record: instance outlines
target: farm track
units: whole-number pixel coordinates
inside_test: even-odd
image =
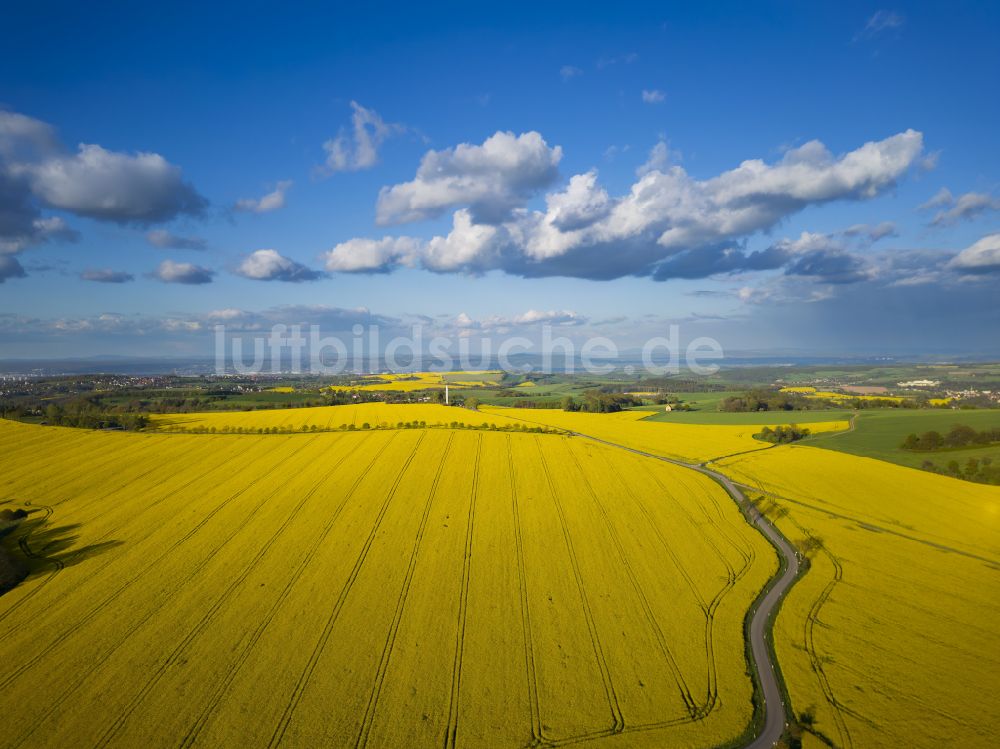
[[[276,747],[281,743],[294,715],[298,705],[332,633],[332,630],[362,568],[389,506],[397,491],[402,480],[425,437],[425,431],[419,438],[398,472],[378,512],[377,516],[351,571],[341,590],[324,627],[296,684],[269,742],[268,747]],[[358,479],[359,483],[364,475]]]
[[[454,440],[453,432],[449,437],[443,452],[425,503],[409,560],[403,583],[377,669],[376,676],[355,745],[357,747],[367,746],[373,725],[385,678],[395,645],[400,624],[404,615],[407,600],[433,502],[437,494],[442,473]]]
[[[225,674],[181,742],[179,747],[190,747],[195,743],[217,707],[225,696],[230,686],[291,593],[294,587],[325,542],[340,516],[344,508],[354,495],[362,480],[381,455],[377,452],[348,490],[323,528],[320,534],[310,547],[289,578],[281,592]],[[387,450],[397,435],[393,434],[382,450]],[[335,469],[339,467],[350,453],[345,453],[336,464]]]
[[[469,510],[468,514],[458,619],[457,625],[455,654],[453,663],[448,718],[444,743],[445,749],[456,749],[459,719],[459,705],[461,686],[461,675],[463,663],[469,592],[472,570],[472,560],[476,507],[479,492],[480,466],[483,437],[478,435]]]
[[[741,508],[745,510],[752,523],[767,537],[785,562],[785,568],[760,601],[751,618],[749,628],[752,663],[758,675],[763,698],[764,724],[759,734],[745,745],[745,749],[770,749],[779,741],[786,727],[786,713],[778,667],[769,650],[769,639],[775,613],[785,594],[798,577],[800,567],[797,555],[790,542],[749,502],[734,482],[726,476],[709,468],[704,464],[695,464],[657,455],[582,433],[570,432],[571,436],[581,437],[645,457],[666,462],[704,474],[720,484]]]
[[[117,642],[101,656],[88,664],[88,668],[66,689],[62,691],[51,706],[37,717],[33,725],[10,746],[15,747],[22,745],[43,723],[46,719],[57,712],[69,697],[95,673],[99,667],[114,655],[138,630],[171,602],[168,597],[159,605],[148,610],[142,618],[134,622]],[[282,489],[279,487],[264,496],[248,515],[235,527],[225,540],[204,557],[176,589],[181,588],[191,580],[214,559],[219,552],[249,524],[258,510]],[[257,484],[266,474],[262,475],[230,497],[225,504],[240,496]],[[75,630],[63,636],[59,641],[66,640]],[[36,656],[36,660],[47,654],[47,650]],[[160,558],[163,558],[178,545],[175,545]],[[124,591],[120,589],[114,597]],[[150,566],[147,570],[154,568],[155,564]],[[93,612],[105,608],[101,606]],[[205,520],[199,526],[204,526]],[[153,677],[158,679],[159,675]]]

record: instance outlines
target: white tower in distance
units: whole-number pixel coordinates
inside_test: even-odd
[[[450,405],[449,392],[449,387],[447,381],[445,384],[445,401],[446,405]]]

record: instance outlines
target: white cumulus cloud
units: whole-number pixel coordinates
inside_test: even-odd
[[[418,240],[407,237],[385,237],[381,239],[352,239],[338,244],[323,255],[327,271],[346,272],[385,272],[401,264],[405,265],[419,252],[420,244]]]
[[[479,145],[465,143],[440,151],[430,150],[422,159],[414,180],[381,189],[376,208],[376,221],[381,225],[418,221],[438,216],[447,209],[462,206],[468,207],[474,220],[481,223],[497,223],[508,217],[513,209],[524,204],[531,195],[551,184],[557,178],[562,152],[560,146],[550,147],[538,132],[533,131],[517,135],[509,131],[496,133]]]
[[[236,274],[252,280],[298,282],[317,280],[322,277],[321,273],[283,256],[274,249],[259,249],[248,255],[235,270]]]
[[[182,214],[201,215],[207,203],[182,177],[180,168],[171,164],[158,154],[142,152],[132,155],[107,150],[97,144],[81,144],[75,154],[59,153],[39,161],[13,165],[12,172],[25,176],[33,194],[45,205],[95,219],[123,223],[149,224],[168,220]]]
[[[406,131],[402,125],[385,122],[379,114],[372,109],[368,109],[352,100],[352,122],[350,130],[342,129],[338,135],[322,144],[326,154],[325,167],[328,172],[355,171],[371,168],[378,162],[378,150],[386,139]]]
[[[981,273],[1000,272],[1000,232],[986,235],[957,254],[949,263],[949,267],[958,271],[969,273]]]
[[[599,185],[596,170],[574,175],[562,189],[546,194],[544,210],[529,210],[520,205],[532,187],[549,179],[562,152],[549,148],[539,134],[499,133],[482,146],[461,146],[425,156],[416,180],[383,190],[378,209],[398,219],[418,219],[456,205],[450,233],[426,241],[410,237],[348,240],[326,254],[326,270],[377,272],[400,266],[420,266],[436,272],[483,273],[494,269],[529,277],[560,275],[604,280],[630,275],[670,278],[700,278],[714,274],[785,267],[789,273],[825,279],[830,283],[852,283],[867,277],[870,267],[826,235],[807,236],[747,254],[744,246],[749,237],[769,230],[801,209],[837,200],[869,200],[894,186],[921,158],[924,140],[919,132],[909,130],[836,156],[817,140],[790,151],[773,164],[755,158],[709,179],[697,179],[667,160],[668,147],[656,148],[629,191],[614,197]],[[871,242],[893,233],[895,226],[887,223],[855,226],[840,234]],[[490,221],[483,221],[483,205],[489,205]],[[805,257],[809,240],[819,244]]]
[[[259,198],[246,198],[238,200],[234,206],[235,210],[243,212],[264,213],[275,211],[284,207],[286,200],[286,194],[293,184],[292,180],[283,180],[276,183],[274,190]]]
[[[214,271],[201,266],[190,263],[178,263],[168,259],[163,261],[153,273],[153,277],[165,283],[173,283],[189,285],[198,285],[210,283],[214,275]]]
[[[1000,210],[1000,200],[983,193],[969,192],[956,197],[946,188],[942,188],[938,193],[918,208],[922,210],[931,210],[935,208],[939,208],[930,222],[932,226],[950,226],[964,220],[971,220],[987,212]]]

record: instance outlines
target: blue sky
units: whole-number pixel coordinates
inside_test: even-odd
[[[263,3],[82,6],[42,2],[6,10],[7,33],[0,65],[0,357],[207,352],[214,321],[251,327],[271,322],[320,322],[328,328],[373,320],[401,328],[424,318],[444,334],[534,333],[546,321],[574,337],[604,333],[628,347],[678,321],[692,335],[714,335],[726,349],[794,349],[834,353],[995,352],[1000,283],[1000,97],[1000,8],[994,3],[918,4],[645,4],[592,7],[577,4],[467,4],[278,7]]]

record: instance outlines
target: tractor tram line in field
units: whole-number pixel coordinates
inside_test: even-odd
[[[16,440],[16,444],[12,446],[4,442],[0,445],[5,461],[15,462],[26,456],[37,455],[40,446],[49,449],[65,449],[66,445],[62,444],[53,445],[51,438],[43,432],[39,434],[34,434]],[[8,471],[4,473],[4,485],[11,485],[24,476],[33,473],[33,469],[30,463],[24,463],[22,472]],[[65,441],[72,444],[87,441],[85,437],[92,436],[86,433],[82,435],[68,435]],[[88,453],[100,453],[107,448],[101,444],[102,440],[98,439],[92,441],[93,450]],[[66,431],[79,431],[67,429]]]
[[[727,477],[707,467],[657,455],[611,441],[578,432],[570,432],[570,436],[577,436],[642,456],[662,461],[700,472],[719,482],[740,506],[746,506],[757,527],[773,542],[777,552],[783,556],[787,565],[784,572],[772,586],[755,611],[750,626],[751,634],[759,636],[753,638],[751,651],[755,656],[755,666],[765,694],[764,724],[760,733],[746,745],[747,749],[762,749],[773,746],[780,738],[786,728],[786,714],[778,667],[767,646],[767,633],[772,626],[770,622],[774,613],[784,596],[798,578],[800,568],[790,542],[759,513],[754,514],[754,509],[731,480]],[[781,703],[781,709],[777,711],[775,703]]]
[[[820,611],[843,578],[843,567],[833,554],[824,550],[827,556],[834,565],[835,575],[825,586],[808,611],[804,625],[804,642],[811,664],[819,682],[824,696],[832,708],[842,746],[846,749],[851,749],[853,745],[850,732],[843,716],[844,712],[853,712],[836,698],[828,677],[823,667],[823,659],[816,646],[814,636],[815,625],[819,622]]]
[[[339,593],[330,610],[308,615],[316,640],[280,673],[283,700],[255,718],[255,735],[273,747],[330,738],[359,747],[380,745],[413,729],[447,749],[464,745],[487,724],[465,726],[463,691],[467,631],[487,610],[471,603],[485,593],[473,556],[493,533],[477,527],[486,445],[496,445],[509,482],[510,603],[520,614],[526,701],[521,704],[532,746],[562,747],[672,728],[692,737],[720,704],[720,664],[716,662],[716,617],[724,600],[753,566],[758,551],[705,479],[653,469],[648,457],[717,477],[709,469],[575,432],[554,436],[419,431],[410,439],[397,430],[336,434],[297,434],[244,441],[227,435],[177,439],[166,435],[129,443],[112,458],[78,462],[87,473],[114,474],[115,459],[140,469],[100,497],[88,491],[69,507],[73,520],[146,479],[164,490],[124,497],[96,531],[103,540],[127,528],[128,553],[111,553],[88,574],[72,605],[100,590],[90,580],[116,562],[136,560],[142,566],[74,620],[72,629],[42,638],[0,682],[7,687],[55,652],[68,654],[71,675],[11,732],[14,748],[62,734],[83,716],[75,711],[103,692],[115,701],[105,725],[89,724],[97,747],[116,745],[171,727],[180,748],[215,740],[233,729],[215,720],[261,697],[268,643],[283,638],[319,579],[314,569],[338,569]],[[151,596],[112,644],[101,638],[100,625],[113,609],[125,611],[164,560],[169,570],[150,586]],[[301,495],[274,472],[291,454],[320,455],[331,450],[336,459],[296,481]],[[255,604],[249,576],[293,553],[276,591]],[[179,500],[198,486],[212,486],[212,506],[195,514],[191,529],[173,520]],[[343,464],[351,474],[336,489],[336,508],[309,531],[304,520]],[[205,695],[187,711],[157,717],[153,699],[174,691]],[[344,630],[366,620],[374,624],[357,644],[371,657],[332,652]],[[212,670],[203,659],[211,639],[235,625],[233,650]],[[128,692],[113,685],[109,664],[136,658],[142,663]],[[339,719],[323,711],[323,702],[369,677],[368,695],[337,700]],[[249,556],[216,592],[189,585]],[[427,607],[452,611],[447,628],[422,635]],[[157,472],[186,459],[191,464],[178,483],[156,481]],[[399,591],[394,603],[360,596],[375,582]],[[414,711],[411,729],[387,721],[389,706]],[[258,545],[250,544],[250,528],[266,526],[273,516],[281,524]],[[354,550],[349,558],[326,543],[340,527]],[[767,695],[765,732],[751,745],[756,749],[775,730],[771,695]],[[242,461],[255,472],[250,482],[238,486],[241,470],[213,480]],[[390,444],[399,444],[392,461],[391,473],[376,467]],[[163,634],[173,641],[161,653],[140,647]],[[304,546],[293,549],[292,523],[309,535]],[[454,588],[437,589],[428,581],[453,573]],[[179,530],[184,534],[158,551],[149,545]],[[50,631],[68,603],[44,613]],[[588,685],[574,698],[565,690],[575,677]],[[178,614],[164,615],[175,594],[183,594]],[[620,462],[602,444],[638,456]],[[768,661],[756,652],[760,679],[766,682]],[[478,651],[469,684],[483,679]],[[612,483],[605,497],[594,482],[599,475]],[[283,492],[290,500],[287,516],[275,498]],[[667,496],[670,502],[651,506],[646,495]],[[350,417],[372,419],[370,412],[355,406]],[[554,569],[543,572],[560,536]],[[680,547],[670,542],[667,528],[686,539]],[[730,701],[720,720],[718,730],[732,719]],[[363,501],[351,501],[367,476]],[[590,439],[596,447],[583,449],[574,436]],[[704,554],[705,568],[691,566],[698,553]],[[237,610],[260,612],[241,622]],[[728,631],[734,609],[727,605],[724,615]],[[353,674],[351,683],[334,678],[333,673]],[[254,506],[236,500],[252,491]],[[729,665],[733,648],[727,640],[723,651]],[[669,702],[677,716],[661,720]],[[395,539],[412,538],[406,551]],[[663,561],[672,568],[660,582]],[[176,668],[191,661],[197,671]],[[74,499],[67,489],[57,501]],[[610,725],[599,718],[608,709]]]
[[[736,573],[735,569],[710,538],[693,520],[684,507],[682,511],[695,530],[727,570],[727,582],[710,602],[706,601],[683,566],[644,503],[640,501],[621,473],[611,460],[604,460],[609,472],[616,476],[619,485],[624,487],[634,505],[639,508],[650,528],[652,528],[662,548],[678,570],[704,613],[707,671],[707,691],[705,704],[695,707],[691,717],[704,718],[714,709],[718,698],[717,675],[713,644],[714,638],[713,630],[715,613],[719,604],[723,598],[735,585],[740,576]],[[664,640],[662,647],[666,647],[665,638],[657,623],[658,637]]]
[[[975,703],[976,683],[956,682],[948,700],[941,684],[958,668],[990,684],[989,617],[1000,610],[987,596],[994,571],[989,523],[961,526],[956,510],[997,512],[973,493],[933,486],[924,503],[865,503],[866,492],[887,496],[907,478],[841,470],[810,447],[763,446],[750,451],[752,428],[721,427],[717,436],[683,426],[665,433],[629,416],[455,409],[356,403],[295,413],[195,414],[176,430],[213,431],[205,436],[92,433],[30,425],[0,425],[0,449],[8,466],[0,508],[22,506],[29,518],[4,541],[31,565],[31,577],[0,600],[0,712],[10,712],[0,746],[217,746],[414,746],[716,746],[770,749],[796,718],[806,746],[889,746],[888,719],[925,715],[925,739],[938,745],[959,728],[981,745],[991,712]],[[948,586],[939,561],[948,551],[952,569],[980,582],[976,610]],[[883,598],[878,612],[849,605],[872,588]],[[930,613],[904,594],[913,588],[935,602]],[[948,645],[947,635],[964,627],[964,639]],[[335,435],[316,428],[343,422]]]
[[[866,720],[837,699],[823,665],[824,659],[816,646],[814,635],[815,625],[820,622],[819,617],[820,611],[831,596],[834,590],[843,580],[843,568],[840,560],[820,543],[817,548],[828,558],[834,568],[834,574],[811,604],[803,622],[803,647],[807,654],[813,671],[819,684],[823,696],[832,709],[841,747],[845,749],[852,749],[854,744],[843,714],[847,713],[858,719]],[[808,540],[817,540],[807,528],[789,516],[786,517]],[[762,494],[769,494],[761,487],[746,487]]]
[[[116,445],[114,449],[109,450],[107,445],[97,449],[95,454],[108,454],[109,458],[99,464],[99,470],[107,470],[112,476],[116,475],[116,466],[120,471],[120,465],[123,460],[139,465],[145,462],[142,458],[151,453],[155,454],[162,459],[163,454],[161,451],[167,443],[160,440],[145,442],[137,442],[129,445],[123,449]],[[152,467],[129,479],[124,483],[109,491],[105,496],[109,496],[154,473],[158,470],[171,470],[170,466],[173,461],[182,460],[186,462],[190,456],[195,455],[205,450],[197,445],[191,445],[170,456],[170,461],[155,460]],[[82,461],[76,461],[74,466],[83,474],[87,466]],[[121,440],[131,442],[131,435]],[[63,498],[59,503],[65,502],[68,498]],[[103,501],[103,497],[96,501]],[[90,506],[85,504],[81,507]]]
[[[717,700],[717,691],[711,688],[706,705],[696,705],[681,679],[678,685],[690,710],[690,715],[670,720],[639,724],[628,724],[622,719],[621,724],[610,729],[595,731],[559,738],[545,736],[541,721],[541,711],[538,701],[531,631],[531,617],[527,599],[526,584],[517,496],[515,463],[508,444],[508,468],[512,478],[512,507],[515,523],[515,539],[525,647],[525,659],[531,715],[533,745],[556,747],[587,743],[618,734],[649,731],[696,722],[708,716]],[[622,541],[605,508],[589,487],[587,492],[603,518],[628,577],[641,601],[645,602],[644,613],[656,630],[655,618],[641,590],[635,573],[628,562]],[[715,598],[715,602],[705,602],[689,577],[687,582],[703,611],[715,610],[720,599],[745,572],[753,555],[745,552],[725,535],[745,564],[738,573],[713,544],[714,551],[728,571],[725,587]],[[554,504],[561,505],[545,458],[539,449],[540,460],[546,475],[550,493]],[[564,534],[569,534],[565,511],[559,515]],[[582,467],[577,456],[570,451],[573,465],[582,473]],[[667,648],[665,635],[660,631],[657,641],[661,648]],[[600,643],[594,632],[591,642],[597,654]],[[629,487],[629,496],[641,507],[643,507]],[[575,548],[569,538],[567,549],[568,553]],[[684,576],[684,567],[677,561],[679,570]],[[582,571],[577,579],[582,587]],[[610,667],[606,674],[610,679]],[[713,658],[709,650],[708,657]]]
[[[182,748],[194,745],[244,664],[252,654],[257,644],[285,603],[296,584],[310,565],[318,551],[322,548],[349,501],[353,498],[358,486],[381,455],[376,453],[366,467],[344,494],[320,534],[310,546],[301,560],[296,566],[277,598],[252,633],[247,642],[229,667],[180,743]],[[341,458],[336,462],[333,471],[337,470],[340,466],[354,452],[344,452]],[[392,434],[383,449],[387,449],[398,434]]]
[[[354,745],[359,748],[367,746],[371,733],[385,678],[396,642],[401,621],[405,612],[406,604],[432,505],[437,494],[442,474],[453,444],[455,436],[453,432],[448,437],[423,508],[403,582],[396,604],[389,630],[383,646],[374,681],[365,710],[360,730]]]
[[[740,572],[736,575],[738,579],[743,577],[756,560],[756,552],[752,544],[748,542],[744,532],[747,528],[745,521],[738,524],[725,512],[713,492],[707,492],[702,485],[700,491],[716,511],[717,519],[713,519],[703,502],[696,503],[705,519],[744,561]],[[669,496],[670,492],[655,473],[651,471],[649,462],[643,460],[641,464],[646,471],[650,472],[663,493]],[[691,479],[699,478],[687,473],[681,473],[677,478],[679,484],[690,490],[692,485]],[[739,543],[730,535],[730,531],[734,531]],[[683,507],[682,503],[677,503],[679,507]]]
[[[315,644],[309,658],[298,679],[291,695],[268,743],[268,747],[276,747],[281,744],[304,692],[310,681],[320,658],[330,638],[333,628],[363,566],[390,504],[395,496],[402,480],[426,436],[426,432],[422,432],[397,473],[379,509],[378,513],[362,548]]]
[[[91,546],[112,542],[105,540],[118,533],[125,527],[142,517],[147,511],[167,500],[240,456],[237,450],[236,453],[221,464],[215,465],[185,484],[170,491],[156,501],[148,503],[137,513],[130,515],[120,524],[109,529],[92,541]],[[109,492],[82,504],[81,507],[89,507],[98,502],[104,501],[163,466],[159,463],[157,467],[127,481]],[[33,586],[29,592],[12,606],[0,614],[0,622],[21,605],[21,601],[38,593],[50,580],[48,578],[37,585]],[[92,577],[116,561],[116,557],[110,557],[97,566],[92,573]],[[83,550],[78,550],[69,554],[63,566],[67,563],[72,564]],[[16,633],[16,628],[11,628],[0,634],[0,642]],[[139,543],[152,536],[156,528],[151,532],[138,538]],[[51,506],[55,507],[68,500],[65,498],[56,502]],[[186,455],[197,450],[197,446],[191,450],[187,450],[182,454]],[[104,513],[98,513],[98,518]],[[78,508],[74,508],[74,514]]]
[[[448,715],[444,744],[444,749],[454,749],[457,745],[457,738],[459,722],[459,707],[461,692],[461,675],[464,655],[470,582],[471,582],[476,507],[479,491],[483,436],[477,435],[473,480],[470,493],[469,510],[466,523],[466,534],[464,551],[460,598],[455,641],[455,654],[452,668]]]
[[[511,443],[512,439],[508,433],[505,437],[508,466],[508,473],[510,477],[511,499],[517,568],[525,663],[530,711],[531,734],[534,744],[543,741],[540,704],[538,694],[538,681],[534,655],[533,639],[532,635],[523,538],[519,509],[515,464]]]
[[[538,454],[552,501],[555,507],[583,610],[589,633],[591,645],[598,665],[612,718],[612,725],[604,731],[595,732],[588,735],[594,737],[619,733],[624,729],[625,723],[603,646],[598,633],[594,616],[587,593],[575,548],[566,520],[565,510],[555,490],[555,486],[544,453],[539,450]]]
[[[82,454],[75,454],[75,460],[82,473],[87,467],[91,460],[97,460],[97,470],[101,470],[107,467],[114,466],[122,458],[122,452],[108,449],[107,444],[101,444],[104,440],[98,440],[92,447]],[[37,469],[30,461],[26,461],[21,472],[9,472],[5,474],[6,484],[13,485],[24,479],[37,473]],[[130,441],[125,449],[129,452],[141,452],[146,446]],[[59,448],[72,449],[77,445],[70,444],[64,446],[60,445]],[[16,460],[17,456],[5,455],[5,460]],[[43,477],[38,486],[40,491],[45,485]],[[38,453],[34,450],[28,450],[29,454]],[[74,441],[78,444],[84,440],[78,439]],[[94,475],[88,472],[88,476]]]
[[[53,428],[49,430],[38,430],[28,435],[23,435],[19,429],[11,435],[11,441],[15,442],[14,446],[9,445],[5,439],[1,446],[5,460],[18,461],[24,456],[37,455],[39,448],[62,450],[75,447],[87,442],[87,448],[94,447],[87,454],[106,452],[107,448],[104,438],[105,434],[71,428]],[[51,431],[56,433],[57,444],[53,444],[53,435],[46,433]],[[139,435],[129,435],[134,438]],[[6,474],[5,478],[11,474]]]
[[[153,467],[125,480],[106,493],[87,502],[81,502],[79,506],[73,508],[74,514],[86,509],[99,505],[111,497],[136,483],[141,481],[161,470],[170,471],[168,462],[156,460]],[[191,449],[182,451],[179,455],[171,456],[171,460],[186,460],[189,456],[199,454],[198,446],[192,446]],[[74,495],[70,494],[52,503],[55,506],[59,506],[72,499]],[[94,515],[87,516],[83,522],[88,522],[103,515],[104,511],[99,511]],[[115,454],[113,458],[107,462],[109,466],[123,458],[122,454]],[[154,446],[146,446],[152,449]]]
[[[715,708],[718,702],[718,666],[715,655],[715,624],[716,614],[723,600],[745,576],[756,559],[756,555],[752,547],[748,545],[749,552],[742,549],[728,536],[720,525],[713,526],[721,536],[743,560],[742,566],[737,570],[717,545],[694,519],[682,503],[677,503],[694,527],[725,567],[727,572],[727,582],[705,606],[705,639],[707,652],[708,676],[708,695],[705,710],[706,714]],[[654,478],[661,489],[665,489],[659,479],[654,473]],[[667,545],[667,540],[660,535],[662,544]],[[704,492],[713,501],[712,492]],[[699,504],[708,520],[708,512]]]
[[[209,512],[186,534],[163,551],[142,569],[100,602],[76,622],[74,627],[65,630],[38,653],[18,668],[0,679],[0,688],[6,687],[27,670],[35,665],[52,650],[74,634],[77,628],[93,619],[110,603],[116,599],[137,582],[147,573],[156,568],[158,564],[182,544],[193,536],[227,505],[251,488],[256,481],[241,488]],[[213,467],[167,494],[155,503],[148,505],[147,509],[182,491],[225,465],[225,463]],[[95,573],[115,561],[108,559]],[[105,535],[110,535],[119,529],[113,529]],[[6,634],[13,634],[13,629]]]
[[[789,536],[801,540],[811,564],[803,585],[796,587],[776,623],[778,655],[787,665],[786,678],[797,705],[808,705],[809,732],[825,743],[842,747],[949,746],[994,747],[997,701],[979,702],[979,695],[995,693],[998,660],[995,656],[997,601],[997,559],[982,555],[996,549],[996,520],[1000,497],[995,490],[862,457],[795,444],[759,457],[729,462],[724,467],[760,505]]]
[[[738,486],[784,502],[795,504],[836,519],[845,520],[855,523],[858,527],[875,532],[887,534],[944,552],[961,556],[985,563],[990,568],[1000,570],[1000,565],[995,559],[976,554],[963,549],[910,535],[893,529],[862,520],[855,516],[835,512],[811,503],[781,495],[771,491],[740,482],[734,482]]]
[[[125,525],[139,517],[147,510],[175,495],[213,472],[225,464],[214,466],[185,484],[169,492],[165,495],[155,502],[149,504],[140,512],[130,517],[120,525],[113,527],[100,536],[93,540],[95,545],[105,541],[108,537],[113,535],[120,531]],[[53,579],[55,575],[51,575],[33,587],[23,598],[19,600],[11,607],[0,614],[0,621],[3,621],[6,617],[12,613],[27,599],[35,595],[43,589],[45,585]],[[93,571],[92,576],[102,571],[107,567],[115,562],[116,558],[108,558]],[[13,636],[17,632],[16,628],[12,627],[1,633],[0,634],[0,642],[4,641],[7,637]],[[111,496],[142,477],[137,477],[131,481],[125,483],[103,497],[105,498]],[[17,674],[0,679],[0,688],[9,684],[20,672]],[[70,554],[66,560],[71,563],[82,551],[79,550]],[[92,611],[91,615],[86,616],[83,621],[87,621],[99,612],[100,606]],[[170,551],[168,550],[143,571],[150,569]],[[154,533],[155,529],[148,534],[138,540],[143,541]],[[210,519],[211,515],[205,517],[198,527],[202,525]],[[57,572],[66,565],[63,561],[56,571]],[[136,580],[134,579],[124,587],[127,587]],[[100,498],[91,501],[91,503],[101,500]],[[122,592],[125,588],[121,588],[118,593]],[[57,501],[55,505],[60,504]]]
[[[706,620],[706,651],[708,674],[708,688],[705,704],[697,705],[686,687],[666,642],[666,638],[656,621],[648,602],[626,557],[624,547],[606,509],[587,484],[587,492],[600,512],[610,532],[626,573],[638,595],[648,622],[653,629],[664,657],[669,661],[690,712],[690,716],[639,724],[625,724],[617,734],[651,731],[694,722],[706,718],[716,706],[718,698],[716,667],[712,646],[712,625],[715,612],[722,599],[735,585],[736,581],[745,575],[753,558],[753,552],[746,554],[728,537],[724,536],[745,561],[739,573],[709,538],[691,519],[686,509],[682,509],[704,541],[708,543],[727,571],[727,582],[711,601],[706,601],[702,596],[644,505],[637,497],[612,462],[605,458],[605,464],[611,467],[618,479],[618,484],[625,487],[631,499],[641,510],[704,612]],[[607,730],[558,739],[542,739],[538,743],[544,746],[565,746],[589,742],[611,735]],[[576,455],[571,452],[571,456],[578,471],[582,473],[582,468]],[[659,478],[652,474],[658,485],[669,495]]]
[[[707,712],[703,713],[704,707],[698,705],[688,686],[647,597],[628,558],[620,536],[603,504],[599,500],[588,482],[582,482],[592,502],[600,514],[609,533],[621,564],[642,608],[645,619],[656,639],[662,655],[673,677],[691,718],[698,719],[705,716]],[[674,554],[670,555],[682,577],[688,585],[693,595],[703,609],[707,611],[707,606],[687,572]],[[583,470],[576,455],[570,450],[570,455],[577,470],[581,475]],[[674,723],[674,720],[641,726],[651,728]]]
[[[184,636],[145,684],[134,694],[132,699],[103,734],[95,746],[106,747],[120,731],[143,699],[156,685],[168,669],[194,640],[203,633],[223,606],[227,603],[237,589],[256,568],[264,557],[296,519],[306,505],[324,485],[350,453],[344,453],[340,460],[333,463],[311,486],[288,513],[283,522],[261,546],[239,574],[233,577],[223,592],[207,610],[191,630]],[[274,496],[275,491],[265,497],[240,525],[233,537],[250,522],[264,504]],[[318,436],[309,441],[314,443]]]
[[[803,621],[803,646],[823,697],[831,709],[841,746],[850,749],[855,745],[847,724],[845,715],[872,726],[876,725],[872,720],[860,714],[837,698],[824,667],[825,657],[820,651],[815,640],[815,625],[825,626],[820,620],[820,611],[830,599],[834,591],[844,580],[843,563],[823,544],[818,542],[817,547],[833,568],[833,576],[826,583],[818,595],[810,604]],[[761,486],[744,486],[762,495],[801,505],[834,518],[851,521],[861,526],[866,525],[856,518],[842,515],[796,500],[767,491]],[[909,541],[927,544],[942,551],[955,553],[983,561],[988,560],[957,549],[950,548],[902,534],[878,526],[876,531],[891,533]],[[810,530],[789,515],[785,518],[802,533],[804,538],[816,540]],[[935,712],[936,707],[920,703],[922,708]],[[867,647],[879,647],[859,637]],[[938,712],[943,717],[954,719],[954,715]],[[848,666],[841,665],[840,668],[850,670]]]
[[[40,592],[52,581],[55,576],[65,568],[66,562],[54,556],[50,561],[54,568],[45,578],[33,586],[13,604],[0,613],[0,623],[11,615],[21,606]],[[102,501],[130,485],[142,479],[163,466],[157,465],[124,483],[101,497]],[[54,511],[54,507],[67,500],[65,499],[56,501],[51,505],[40,505],[29,500],[21,504],[27,507],[42,507],[46,508],[44,520],[48,522]],[[10,629],[5,632],[0,632],[0,642],[14,633],[15,629]],[[115,531],[113,530],[96,539],[95,544],[99,544]],[[116,454],[107,462],[112,463],[120,458],[120,454]],[[26,555],[30,557],[36,556],[29,549],[24,548]],[[188,454],[197,450],[197,446],[184,453]],[[22,537],[18,543],[26,542],[26,537]],[[70,561],[78,554],[70,554]],[[30,473],[32,469],[28,468],[26,472]]]
[[[22,745],[44,722],[47,718],[55,714],[70,696],[90,679],[100,666],[106,662],[145,624],[171,602],[166,598],[160,604],[147,610],[141,618],[133,622],[113,646],[96,659],[88,663],[88,668],[66,689],[62,691],[55,701],[44,713],[40,714],[34,724],[13,743],[13,748]],[[176,588],[181,589],[199,574],[254,518],[257,512],[280,491],[280,486],[263,496],[240,523],[236,525],[225,539],[201,559],[198,564]],[[253,481],[229,497],[184,538],[189,538],[223,507],[251,489],[268,474],[263,473]],[[113,725],[114,730],[118,731],[148,689],[144,689],[132,696],[134,704],[130,704],[131,709],[122,714]],[[153,685],[174,657],[175,652],[152,678],[148,684]],[[107,605],[107,600],[81,621],[88,621]],[[118,590],[113,597],[117,597],[136,581],[138,576]],[[179,546],[180,540],[159,557],[164,558]],[[104,745],[112,736],[106,735],[96,745]],[[143,571],[139,576],[155,568],[155,562]],[[75,629],[67,633],[59,642],[74,633]],[[47,654],[47,650],[35,657],[40,658]],[[211,611],[204,616],[209,618]]]
[[[135,454],[142,455],[145,451],[155,450],[164,444],[155,436],[146,434],[129,434],[112,430],[93,432],[67,427],[52,427],[59,435],[64,444],[49,449],[74,450],[74,467],[91,482],[95,477],[93,471],[100,471],[121,464],[123,459]],[[10,485],[35,472],[35,467],[28,462],[21,473],[6,473],[7,484]],[[30,440],[31,447],[23,450],[29,454],[37,454],[36,441],[44,443],[45,437],[38,440]],[[141,478],[164,466],[162,462],[135,479]],[[19,453],[4,453],[5,459],[17,459]],[[199,447],[195,445],[183,454],[187,455],[198,451]],[[113,448],[109,450],[108,438],[118,441]],[[88,463],[96,458],[105,458],[92,467]],[[67,488],[64,484],[59,484],[60,490],[65,492]],[[42,483],[35,487],[40,490],[46,485]],[[77,449],[84,449],[83,454],[77,454]]]

